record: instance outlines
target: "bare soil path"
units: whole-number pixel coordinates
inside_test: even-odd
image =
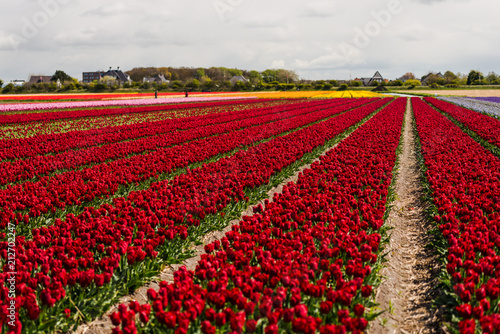
[[[441,333],[436,312],[431,308],[434,295],[433,289],[437,282],[435,278],[438,269],[438,265],[431,250],[425,247],[430,241],[427,232],[432,226],[425,214],[426,204],[423,198],[424,191],[420,181],[420,173],[416,153],[415,136],[413,132],[413,113],[408,102],[403,137],[403,147],[400,159],[399,173],[397,177],[395,188],[397,196],[386,224],[394,228],[389,232],[391,235],[390,242],[385,249],[387,253],[385,267],[380,273],[385,277],[377,292],[376,301],[379,305],[380,311],[386,311],[370,324],[369,334],[386,333]]]

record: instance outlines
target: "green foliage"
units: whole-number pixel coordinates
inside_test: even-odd
[[[257,71],[253,70],[251,71],[250,71],[248,76],[251,82],[253,83],[257,83],[261,81],[262,81],[262,77],[260,73]]]
[[[2,92],[3,94],[7,94],[13,92],[14,88],[15,88],[14,84],[11,83],[7,84],[4,88],[3,86]]]
[[[338,83],[337,80],[330,80],[329,83],[334,87],[338,87]]]
[[[481,82],[484,78],[483,74],[481,72],[473,70],[471,70],[467,78],[467,85],[476,84],[481,84]]]
[[[196,70],[196,77],[199,79],[203,78],[205,75],[205,70],[202,68],[200,68]]]
[[[333,85],[330,83],[326,83],[325,85],[324,83],[323,89],[325,90],[329,90],[333,88]]]
[[[277,72],[276,70],[268,69],[261,73],[263,79],[265,83],[268,83],[277,82]]]
[[[50,80],[51,81],[56,82],[58,79],[62,83],[66,81],[73,81],[73,78],[71,77],[63,71],[61,70],[57,70]]]
[[[411,80],[407,80],[404,84],[406,86],[410,86],[408,87],[413,88],[417,86],[421,86],[421,82],[419,80],[413,79],[409,79]]]
[[[194,78],[191,82],[186,85],[186,87],[192,90],[196,90],[200,87],[200,83],[201,84],[199,80],[195,79]]]
[[[404,85],[403,81],[398,79],[398,80],[391,81],[387,84],[390,86],[402,86]]]
[[[177,90],[181,90],[185,87],[184,86],[180,81],[174,81],[171,86],[172,89]]]
[[[341,84],[339,88],[338,87],[337,91],[343,91],[348,89],[350,87],[346,84]]]
[[[494,85],[498,85],[500,83],[498,75],[494,72],[489,72],[487,76],[486,77],[486,81],[490,84]]]
[[[352,87],[358,87],[362,86],[362,82],[358,80],[354,80],[350,81],[349,85]]]
[[[446,71],[444,74],[445,85],[446,84],[454,84],[453,82],[458,80],[458,76],[452,72],[450,71]]]
[[[0,80],[0,88],[2,88],[4,83],[4,82],[1,78]]]
[[[132,70],[124,72],[130,76],[132,81],[141,82],[142,82],[144,77],[153,77],[157,75],[164,75],[164,76],[167,80],[171,79],[173,80],[177,80],[177,78],[171,78],[172,74],[170,73],[168,68],[164,67],[141,67],[137,68],[133,68]]]

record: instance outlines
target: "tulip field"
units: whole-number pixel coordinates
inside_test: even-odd
[[[374,299],[383,280],[384,248],[391,236],[386,222],[396,196],[394,188],[400,166],[405,124],[410,116],[421,175],[426,192],[421,199],[429,204],[425,219],[434,223],[432,244],[441,268],[436,305],[445,310],[442,321],[452,333],[500,333],[500,120],[490,115],[436,98],[401,98],[371,96],[354,98],[268,98],[243,96],[110,100],[100,96],[87,97],[85,101],[47,102],[48,97],[32,102],[0,104],[0,333],[72,333],[100,318],[109,322],[109,334],[157,333],[370,333],[370,324],[384,316]],[[158,281],[159,289],[148,288],[144,301],[118,302],[154,280],[173,264],[181,264],[172,281]],[[230,231],[214,242],[203,242],[205,236],[230,226]],[[195,268],[187,269],[182,263],[199,254]],[[196,254],[194,248],[202,244],[205,253]],[[271,198],[267,192],[282,186]],[[253,214],[241,215],[250,207]]]

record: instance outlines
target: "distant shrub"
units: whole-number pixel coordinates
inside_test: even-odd
[[[343,91],[348,89],[350,87],[346,84],[341,84],[339,88],[336,90],[341,91]]]

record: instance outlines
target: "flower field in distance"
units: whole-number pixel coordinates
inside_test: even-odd
[[[4,103],[0,118],[0,333],[37,333],[70,332],[102,316],[123,298],[151,281],[170,264],[180,264],[194,256],[193,247],[202,243],[206,235],[233,225],[223,238],[204,244],[204,252],[191,271],[181,266],[171,282],[159,281],[159,289],[147,290],[147,301],[126,303],[104,317],[110,324],[110,333],[369,333],[371,324],[383,317],[374,301],[384,264],[384,246],[391,236],[385,224],[395,198],[394,187],[400,165],[406,115],[411,117],[424,184],[428,190],[423,199],[432,207],[425,218],[434,223],[433,242],[441,268],[438,304],[445,309],[442,321],[455,333],[500,332],[500,121],[488,115],[435,98],[391,98],[352,92],[357,98],[337,98],[333,94],[306,95],[302,92],[286,92],[270,96],[206,97],[153,102],[117,103],[95,95],[82,102],[46,102],[49,97],[23,103]],[[268,192],[281,184],[282,190],[269,199]],[[252,215],[241,216],[247,208],[252,208]],[[298,175],[294,182],[284,183],[292,175]]]

